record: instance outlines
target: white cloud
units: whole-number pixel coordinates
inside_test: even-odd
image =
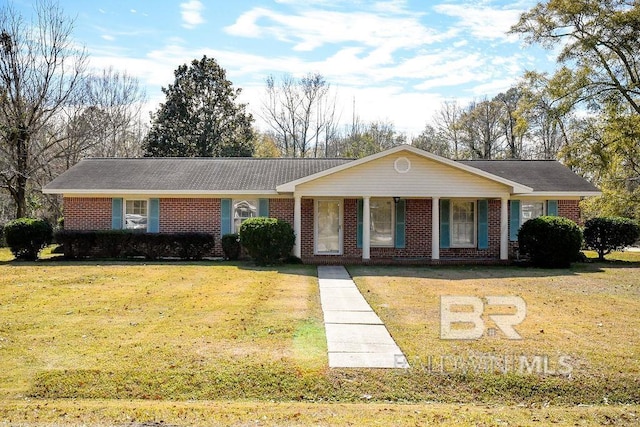
[[[100,37],[103,39],[109,41],[114,41],[115,39],[115,37],[111,35],[107,34],[104,34]]]
[[[475,6],[468,4],[441,4],[434,6],[434,10],[441,14],[457,18],[459,19],[459,26],[464,30],[471,33],[473,37],[485,40],[499,40],[512,41],[517,40],[518,36],[507,34],[513,24],[517,24],[520,14],[526,10],[524,9],[512,6],[504,9],[481,6]]]
[[[202,12],[204,8],[203,4],[198,0],[192,0],[180,4],[181,14],[183,22],[182,26],[188,29],[192,29],[201,24],[205,22],[202,16]]]
[[[258,121],[264,94],[264,80],[267,75],[289,73],[297,77],[312,72],[319,72],[337,89],[343,122],[350,121],[352,98],[356,98],[357,113],[363,121],[391,120],[398,130],[417,135],[440,107],[443,100],[455,96],[462,104],[474,97],[494,94],[507,88],[515,82],[528,62],[534,62],[519,51],[511,56],[504,32],[515,22],[520,11],[444,4],[428,11],[429,15],[418,13],[409,14],[404,0],[368,2],[363,0],[276,0],[287,7],[278,9],[255,7],[240,14],[232,25],[225,28],[226,34],[252,39],[249,48],[235,48],[242,44],[231,38],[217,49],[193,42],[185,34],[185,39],[166,38],[153,50],[138,58],[131,57],[127,46],[111,54],[106,50],[92,56],[92,64],[102,67],[112,65],[137,77],[150,89],[149,98],[155,107],[165,100],[159,89],[173,82],[173,72],[177,67],[203,55],[215,58],[226,71],[228,79],[243,89],[241,97]],[[202,2],[193,0],[181,3],[183,27],[192,28],[204,22]],[[114,37],[122,38],[121,34],[105,29],[103,38]],[[432,23],[442,29],[431,28]]]
[[[234,24],[224,29],[229,35],[254,38],[270,36],[279,41],[292,44],[295,51],[311,51],[328,44],[358,43],[373,47],[387,46],[394,49],[411,48],[444,40],[448,35],[438,33],[422,25],[415,16],[396,17],[385,14],[379,14],[367,12],[351,12],[347,13],[317,9],[313,10],[307,9],[297,14],[285,14],[263,8],[254,8],[241,15]]]

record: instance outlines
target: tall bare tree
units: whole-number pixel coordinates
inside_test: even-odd
[[[454,159],[459,159],[461,154],[461,131],[459,122],[463,111],[456,101],[447,101],[442,104],[440,109],[436,113],[434,117],[434,121],[437,132],[442,134],[451,144],[451,154]]]
[[[501,121],[504,116],[503,105],[499,102],[492,100],[485,99],[478,103],[472,102],[462,114],[459,121],[459,128],[461,132],[461,138],[467,147],[470,158],[475,159],[491,159],[495,157],[500,148],[500,143],[503,135]]]
[[[494,98],[494,101],[501,103],[503,107],[503,116],[501,122],[506,146],[506,150],[505,154],[507,158],[519,159],[523,157],[523,142],[525,134],[525,127],[519,113],[519,108],[520,102],[523,96],[522,89],[517,86],[509,89],[506,92],[500,93]]]
[[[42,154],[59,141],[54,138],[35,140],[45,132],[44,127],[65,109],[70,107],[78,90],[82,85],[87,58],[86,52],[75,45],[72,39],[73,21],[65,16],[58,5],[47,1],[37,1],[35,5],[35,13],[31,20],[27,20],[10,5],[6,5],[0,9],[0,187],[7,190],[15,203],[17,217],[23,217],[27,211],[27,195],[30,180],[41,167]]]
[[[431,125],[427,124],[421,133],[416,137],[412,138],[411,145],[424,150],[443,157],[451,158],[451,152],[449,142],[442,131]]]
[[[91,136],[97,140],[90,151],[90,155],[98,157],[137,157],[142,155],[142,137],[144,133],[144,127],[141,116],[142,108],[147,99],[145,90],[140,85],[138,80],[127,73],[109,68],[100,73],[89,76],[87,80],[85,92],[87,109],[87,125],[94,126]],[[90,120],[92,116],[96,116],[96,120]]]
[[[320,145],[324,145],[324,155],[328,153],[328,146],[335,137],[337,116],[335,95],[331,94],[330,85],[320,73],[311,73],[297,80],[291,75],[283,75],[278,82],[273,75],[266,78],[266,98],[263,103],[262,116],[272,129],[276,137],[280,150],[284,156],[293,157],[304,157],[313,156],[317,157],[322,153]]]

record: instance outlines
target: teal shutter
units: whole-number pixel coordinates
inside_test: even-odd
[[[112,198],[112,229],[123,229],[123,198]]]
[[[489,245],[488,213],[488,200],[478,200],[477,204],[478,208],[478,249],[488,249]]]
[[[357,248],[362,248],[363,244],[363,200],[357,200],[357,233],[356,238],[357,242]]]
[[[511,200],[510,203],[510,237],[509,237],[511,241],[518,241],[518,233],[520,226],[520,200]]]
[[[231,233],[232,203],[231,199],[221,199],[221,236]]]
[[[440,201],[440,248],[450,248],[450,200],[444,199]]]
[[[399,200],[395,205],[395,248],[405,248],[405,213],[406,209],[405,200]]]
[[[269,217],[269,199],[260,198],[259,201],[258,212],[258,216],[263,217]]]
[[[149,200],[148,222],[147,227],[147,232],[152,233],[159,233],[159,199],[155,198]]]
[[[548,200],[547,203],[547,215],[550,216],[558,216],[558,201],[556,200]]]

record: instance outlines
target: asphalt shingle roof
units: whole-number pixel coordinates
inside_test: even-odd
[[[354,161],[350,159],[224,158],[100,158],[83,160],[45,186],[46,191],[61,192],[65,190],[98,191],[118,190],[131,191],[200,191],[205,192],[262,191],[275,191],[276,186]],[[460,163],[532,188],[537,192],[590,192],[599,191],[594,186],[558,162],[554,161],[488,160],[473,160]]]
[[[556,161],[550,160],[470,160],[458,162],[521,184],[532,188],[537,192],[552,192],[556,191],[585,192],[594,192],[599,191],[595,186],[573,172],[567,167]]]
[[[351,159],[301,159],[221,158],[102,158],[98,159],[84,159],[47,185],[45,190],[99,190],[200,191],[245,191],[249,190],[264,191],[275,191],[276,186],[288,182],[352,161]]]

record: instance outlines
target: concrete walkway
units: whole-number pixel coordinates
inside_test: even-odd
[[[324,318],[328,348],[329,366],[333,368],[404,368],[408,367],[405,357],[390,335],[383,323],[368,304],[343,266],[318,266],[318,275],[321,301]]]

